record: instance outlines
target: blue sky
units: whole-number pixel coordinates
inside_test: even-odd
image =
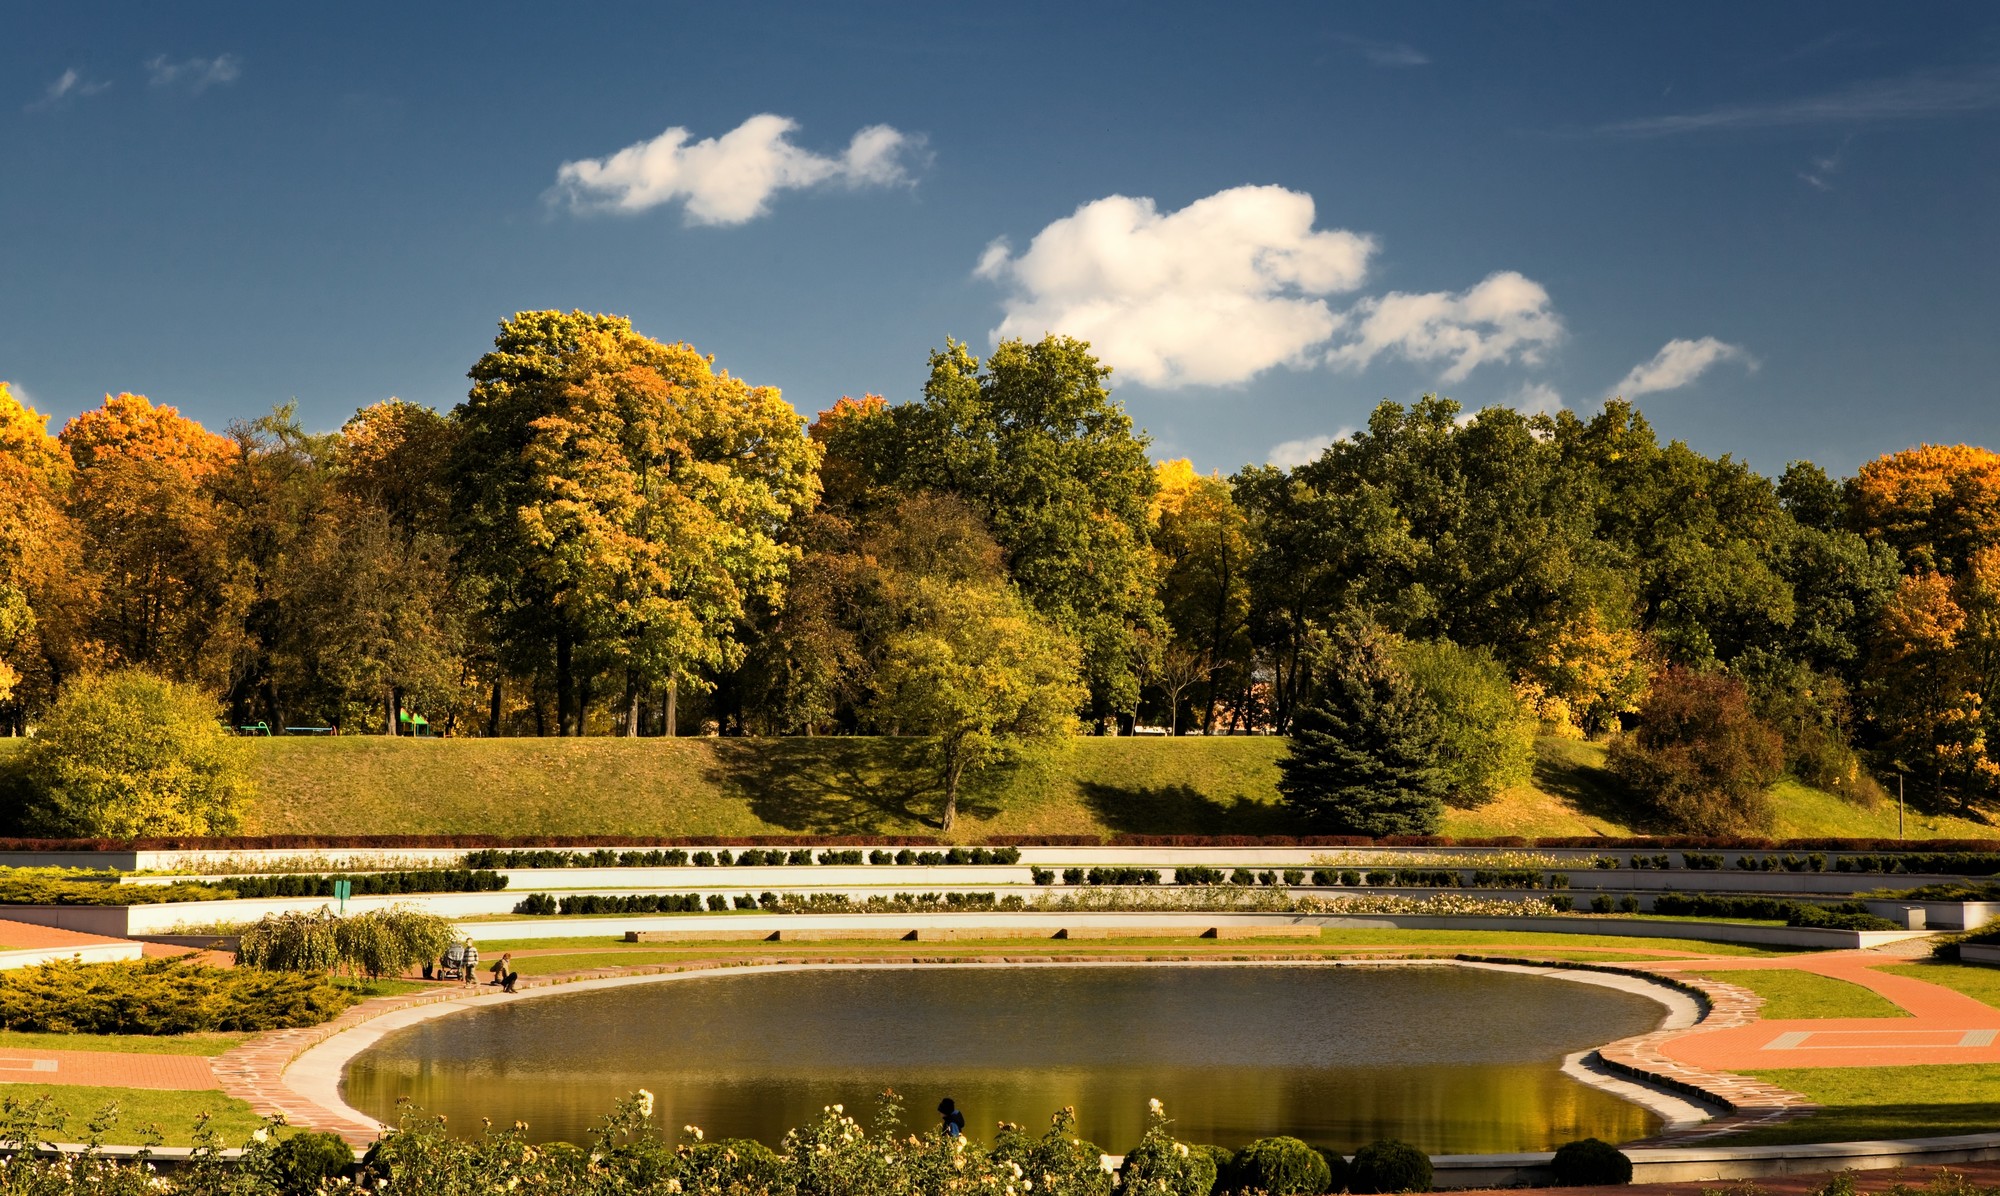
[[[984,351],[996,330],[1087,334],[1117,367],[1117,395],[1167,454],[1209,469],[1296,458],[1389,398],[1441,391],[1465,403],[1589,409],[1622,387],[1666,435],[1773,470],[1804,456],[1838,471],[1921,440],[2000,444],[1993,395],[2000,335],[2000,9],[1990,4],[1859,5],[1807,4],[484,5],[480,7],[70,4],[0,5],[0,375],[59,421],[116,390],[143,392],[217,427],[293,398],[315,428],[389,395],[449,408],[500,319],[521,308],[572,307],[626,314],[649,335],[691,342],[752,383],[777,385],[806,416],[843,394],[918,395],[928,350],[953,335]]]

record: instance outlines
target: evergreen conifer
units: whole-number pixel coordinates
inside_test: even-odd
[[[1384,632],[1374,626],[1354,626],[1335,634],[1317,655],[1317,694],[1296,716],[1278,787],[1285,799],[1317,830],[1374,836],[1435,834],[1441,823],[1447,778],[1439,763],[1445,740],[1437,711],[1393,658]]]

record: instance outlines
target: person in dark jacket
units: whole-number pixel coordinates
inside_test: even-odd
[[[965,1125],[964,1113],[956,1108],[954,1100],[948,1097],[941,1100],[937,1108],[942,1120],[941,1129],[946,1138],[954,1138],[962,1136]]]

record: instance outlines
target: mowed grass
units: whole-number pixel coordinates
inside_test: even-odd
[[[1765,1001],[1759,1016],[1769,1020],[1848,1018],[1892,1018],[1909,1016],[1907,1012],[1873,991],[1851,982],[1803,971],[1775,970],[1727,971],[1703,971],[1705,977],[1751,990]]]
[[[1942,962],[1923,962],[1913,964],[1885,966],[1876,970],[1909,977],[1949,988],[1993,1007],[2000,1008],[2000,968]]]
[[[247,1035],[204,1033],[174,1035],[94,1034],[19,1031],[0,1031],[0,1053],[8,1049],[35,1050],[57,1050],[202,1056],[219,1055],[246,1041]]]
[[[1756,1071],[1749,1074],[1805,1095],[1826,1108],[1798,1120],[1717,1140],[1722,1145],[1760,1145],[1930,1137],[1992,1132],[2000,1100],[2000,1064],[1933,1064],[1877,1068],[1821,1068]]]
[[[226,1147],[240,1147],[263,1122],[247,1103],[214,1090],[170,1090],[17,1083],[0,1083],[0,1102],[24,1104],[46,1097],[68,1122],[55,1139],[77,1143],[88,1139],[91,1121],[115,1111],[115,1117],[102,1139],[107,1144],[137,1145],[150,1142],[149,1131],[157,1131],[159,1145],[190,1146],[196,1118],[205,1113],[212,1118],[210,1125]]]
[[[252,834],[430,834],[691,836],[935,834],[940,793],[920,741],[878,737],[421,740],[355,737],[250,739],[243,745],[258,791],[245,829]],[[969,841],[995,835],[1276,835],[1302,832],[1275,790],[1286,741],[1275,737],[1079,737],[1059,745],[1020,752],[968,780],[953,837]],[[1533,781],[1475,809],[1448,808],[1442,833],[1455,837],[1624,836],[1641,832],[1642,823],[1604,766],[1602,744],[1546,736],[1540,743]],[[1894,806],[1865,810],[1833,795],[1787,781],[1773,788],[1778,836],[1894,836]],[[1985,837],[1997,833],[1982,824],[1910,815],[1909,836]]]

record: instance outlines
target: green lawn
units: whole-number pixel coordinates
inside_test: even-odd
[[[16,1031],[0,1031],[0,1049],[57,1050],[207,1056],[219,1055],[245,1041],[247,1036],[217,1033],[203,1033],[161,1036],[128,1034],[86,1034]]]
[[[939,794],[920,741],[876,737],[424,740],[355,737],[250,739],[244,743],[259,793],[248,820],[248,833],[719,836],[802,834],[933,834]],[[959,836],[1145,833],[1207,835],[1293,834],[1300,829],[1279,802],[1275,786],[1286,741],[1275,737],[1078,738],[1055,747],[1024,752],[969,779],[961,798]],[[1476,809],[1449,809],[1442,832],[1457,837],[1629,835],[1638,824],[1627,800],[1604,770],[1602,744],[1547,737],[1540,741],[1533,780]],[[1787,781],[1773,788],[1778,836],[1894,836],[1894,806],[1865,810],[1833,795]],[[1910,836],[1994,836],[1991,826],[1911,815]]]
[[[1749,989],[1765,1000],[1759,1016],[1773,1020],[1844,1018],[1889,1018],[1910,1016],[1906,1012],[1871,990],[1850,982],[1803,971],[1780,970],[1703,971],[1705,977]]]
[[[263,1122],[247,1103],[214,1090],[171,1090],[15,1083],[0,1084],[0,1101],[28,1102],[42,1096],[50,1097],[69,1121],[62,1140],[83,1141],[88,1137],[88,1124],[109,1106],[116,1105],[117,1119],[104,1136],[105,1144],[139,1144],[145,1141],[148,1128],[157,1128],[162,1146],[191,1146],[191,1134],[196,1118],[203,1113],[212,1114],[212,1126],[227,1147],[241,1146]]]
[[[1826,1109],[1793,1122],[1722,1139],[1725,1145],[1758,1145],[1928,1137],[1992,1132],[2000,1102],[2000,1064],[1934,1064],[1879,1068],[1819,1068],[1760,1071],[1749,1074],[1810,1097]]]
[[[1912,964],[1886,966],[1876,970],[1910,977],[1952,989],[2000,1009],[2000,968],[1942,962],[1925,962]]]

